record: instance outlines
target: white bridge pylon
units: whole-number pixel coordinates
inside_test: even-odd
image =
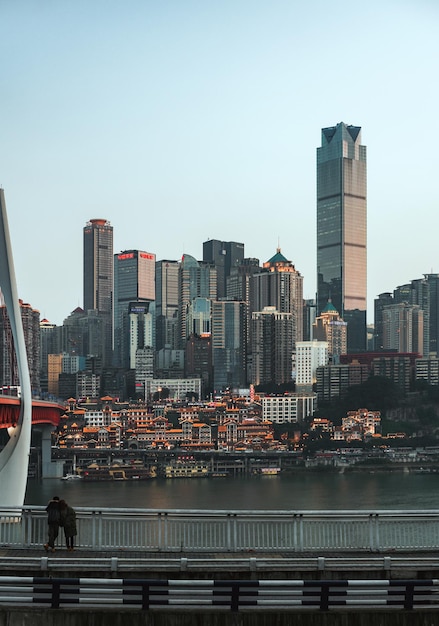
[[[24,503],[27,481],[31,436],[32,402],[30,379],[23,328],[16,283],[4,195],[4,191],[0,187],[0,287],[10,322],[17,363],[21,393],[20,415],[15,428],[10,430],[10,439],[0,453],[0,505],[3,509],[7,507],[22,507]]]

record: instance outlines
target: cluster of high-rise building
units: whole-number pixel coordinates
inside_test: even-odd
[[[59,327],[39,318],[39,312],[22,302],[23,321],[34,393],[46,393],[66,399],[107,395],[124,398],[144,398],[178,389],[178,397],[207,397],[228,389],[241,390],[261,386],[299,390],[309,394],[317,383],[319,394],[328,399],[366,378],[377,364],[370,356],[365,360],[360,357],[372,349],[379,359],[411,354],[410,366],[413,371],[413,355],[430,359],[436,354],[439,334],[439,275],[428,274],[376,299],[373,345],[368,345],[366,316],[367,274],[366,147],[361,144],[361,128],[342,123],[322,130],[322,145],[317,150],[317,291],[315,300],[303,300],[303,275],[279,248],[265,263],[245,256],[244,243],[211,239],[202,243],[203,259],[184,254],[181,259],[157,259],[153,251],[129,249],[113,253],[113,226],[105,219],[90,219],[83,229],[83,306],[73,310]],[[0,377],[4,385],[18,384],[5,308],[0,317]],[[434,368],[427,367],[429,377]]]

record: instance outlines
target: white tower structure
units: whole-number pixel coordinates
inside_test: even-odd
[[[21,508],[24,502],[27,480],[31,436],[32,400],[30,378],[21,316],[14,269],[4,195],[4,191],[0,188],[0,286],[10,321],[16,356],[21,390],[21,402],[19,419],[16,425],[9,430],[10,438],[6,445],[0,453],[0,504],[3,510],[7,507],[16,508]]]

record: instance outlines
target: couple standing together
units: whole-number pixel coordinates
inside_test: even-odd
[[[67,550],[74,551],[74,538],[77,534],[76,521],[76,513],[74,509],[67,504],[65,500],[60,500],[58,496],[54,496],[47,506],[46,510],[48,517],[48,541],[44,546],[46,551],[55,552],[55,542],[58,536],[60,526],[63,526]]]

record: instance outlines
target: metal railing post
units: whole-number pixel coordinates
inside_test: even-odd
[[[298,543],[297,547],[298,551],[302,552],[304,549],[304,521],[303,516],[304,515],[300,514],[297,516],[298,532]]]
[[[21,517],[21,544],[29,548],[32,544],[32,512],[28,509],[23,509]]]
[[[369,513],[369,551],[374,552],[378,552],[380,547],[379,544],[378,519],[378,514],[374,513]]]
[[[236,519],[237,517],[235,513],[234,514],[228,513],[227,516],[227,538],[226,547],[227,551],[236,551],[238,543],[237,536],[237,528]]]

